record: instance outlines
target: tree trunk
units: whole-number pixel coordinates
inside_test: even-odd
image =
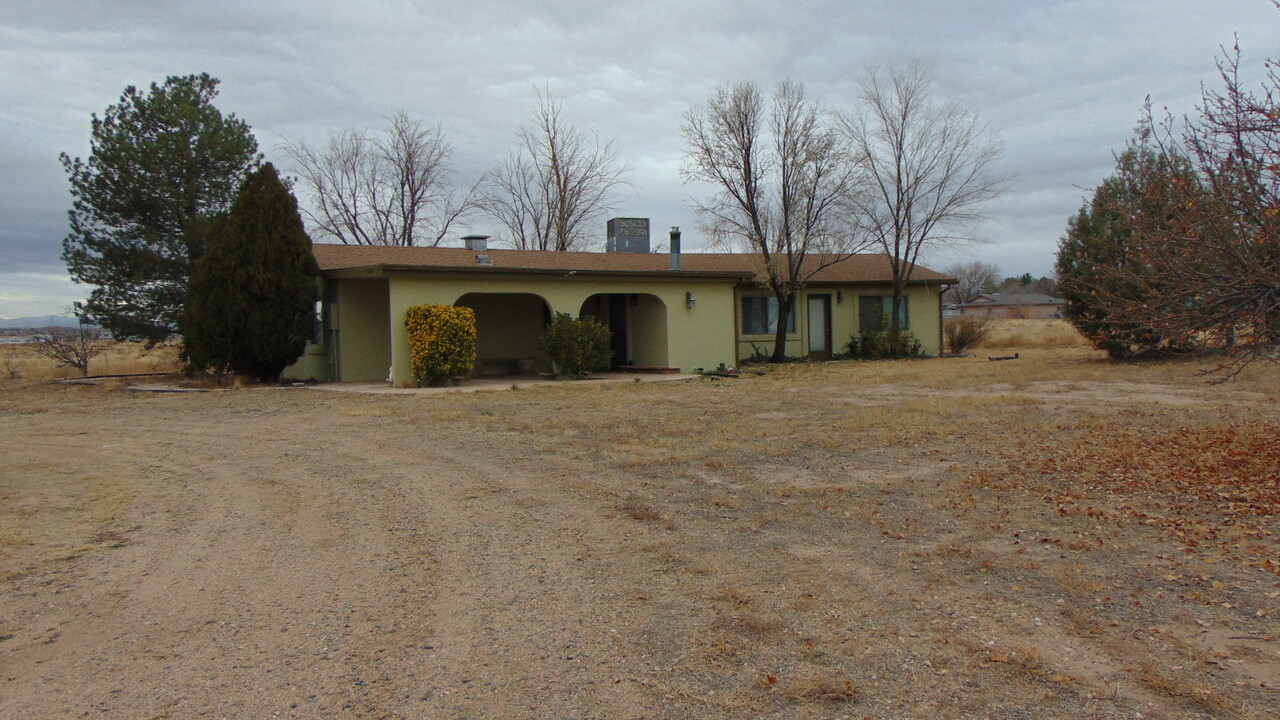
[[[795,297],[794,293],[777,293],[778,313],[774,349],[770,361],[777,364],[786,360],[786,340],[788,320],[791,315]]]

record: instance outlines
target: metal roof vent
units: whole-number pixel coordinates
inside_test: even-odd
[[[476,254],[476,262],[480,265],[491,266],[492,262],[488,254]]]
[[[485,252],[487,249],[487,241],[490,237],[486,235],[469,235],[463,237],[466,249],[476,252]]]

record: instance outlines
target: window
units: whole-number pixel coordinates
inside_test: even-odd
[[[320,345],[324,344],[324,306],[322,301],[317,300],[315,304],[314,312],[312,321],[311,344]]]
[[[859,318],[861,331],[876,332],[888,329],[893,299],[892,295],[862,295],[859,299]],[[903,295],[900,299],[899,311],[898,315],[901,329],[905,330],[909,329],[909,296]]]
[[[742,333],[747,334],[771,334],[777,332],[778,302],[776,297],[761,297],[742,297]],[[794,309],[787,318],[786,332],[791,333],[797,332]]]

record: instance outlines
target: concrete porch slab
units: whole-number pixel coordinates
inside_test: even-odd
[[[665,382],[694,379],[700,376],[693,374],[639,374],[615,372],[593,373],[584,381],[557,381],[535,376],[509,375],[471,378],[456,386],[433,388],[398,388],[389,386],[386,382],[359,382],[325,383],[308,386],[312,389],[328,391],[379,394],[415,394],[419,395],[495,391],[542,386],[577,387],[605,383],[644,382]]]

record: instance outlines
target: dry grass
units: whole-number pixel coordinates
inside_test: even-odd
[[[178,359],[179,348],[176,344],[167,343],[148,349],[143,343],[109,341],[103,341],[106,350],[90,360],[90,375],[118,375],[180,372],[182,367]],[[0,380],[23,378],[45,380],[77,377],[80,373],[75,368],[57,367],[57,363],[36,353],[30,344],[5,344],[0,346]]]
[[[555,664],[555,685],[590,693],[630,683],[617,716],[691,718],[968,717],[1268,717],[1280,675],[1280,519],[1271,503],[1280,366],[1260,365],[1232,384],[1208,387],[1195,373],[1212,362],[1114,363],[1045,321],[1009,321],[1020,360],[996,363],[981,357],[898,362],[843,362],[775,367],[764,377],[668,384],[582,385],[474,395],[358,397],[309,391],[254,391],[124,402],[118,393],[0,382],[0,408],[13,431],[6,451],[71,426],[100,429],[89,447],[132,446],[120,420],[166,430],[165,452],[204,447],[210,434],[236,433],[209,461],[249,467],[282,451],[261,436],[313,439],[280,462],[370,493],[399,472],[416,482],[436,462],[468,483],[458,513],[479,507],[535,520],[520,538],[537,540],[537,557],[519,562],[512,583],[534,566],[566,573],[511,594],[547,603],[526,624],[590,616],[573,627],[601,664]],[[47,563],[85,546],[108,548],[129,538],[129,518],[144,516],[148,487],[124,475],[92,478],[93,460],[44,459],[35,447],[1,478],[0,536],[17,538],[0,551]],[[521,553],[496,522],[459,554],[479,562]],[[466,605],[472,627],[502,627],[513,636],[542,630],[490,619],[496,605]],[[486,716],[492,700],[453,695],[454,715]],[[550,588],[581,587],[589,607],[551,604]],[[430,634],[447,614],[428,598],[412,611],[431,618]],[[369,519],[352,503],[350,532],[359,534]],[[513,656],[521,677],[547,662]],[[427,673],[436,656],[420,653],[413,672]],[[449,482],[436,477],[429,492],[448,498]],[[565,568],[583,568],[587,579],[574,587]],[[546,714],[571,716],[578,696]],[[493,657],[517,651],[496,638]],[[448,595],[443,574],[430,590]],[[415,534],[432,532],[430,524],[409,524]]]
[[[991,320],[985,340],[979,343],[979,347],[999,349],[1010,348],[1050,348],[1087,347],[1091,344],[1065,320],[1005,319]]]

